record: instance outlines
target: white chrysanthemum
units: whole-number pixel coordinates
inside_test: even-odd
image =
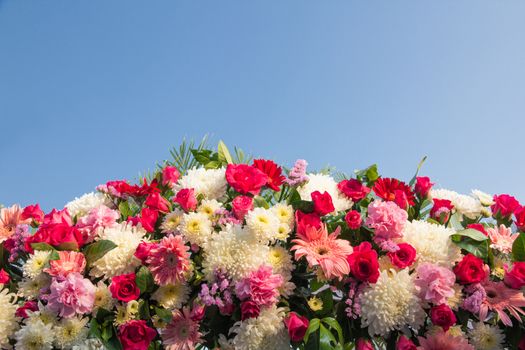
[[[188,242],[201,246],[205,245],[211,236],[213,231],[212,223],[206,214],[196,212],[192,212],[183,215],[181,222],[179,226],[179,230]]]
[[[490,206],[494,204],[493,196],[482,191],[475,189],[476,190],[472,190],[472,195],[479,200],[482,205],[485,206]]]
[[[293,227],[295,222],[294,211],[292,207],[292,206],[284,204],[285,203],[278,203],[269,209],[277,216],[280,222],[289,226],[289,227]]]
[[[18,328],[17,318],[15,317],[15,313],[17,309],[16,301],[16,297],[14,294],[10,293],[8,289],[4,289],[0,291],[0,303],[1,307],[0,318],[0,348],[7,348],[9,341],[9,337],[13,335]]]
[[[93,192],[82,195],[79,199],[78,197],[72,201],[67,203],[65,206],[72,217],[78,216],[78,217],[86,215],[90,210],[98,207],[102,205],[110,206],[111,202],[108,197],[104,194],[99,192]]]
[[[268,261],[269,246],[259,243],[248,230],[244,229],[238,225],[227,225],[224,230],[219,233],[212,236],[204,251],[203,258],[203,270],[205,275],[208,280],[213,280],[214,273],[216,269],[221,269],[236,281],[245,277],[251,272],[259,268],[259,266]]]
[[[308,174],[309,179],[310,180],[303,185],[297,188],[297,190],[303,200],[311,201],[311,193],[318,191],[322,193],[327,192],[330,194],[335,210],[335,211],[339,211],[346,210],[352,208],[353,202],[340,193],[339,189],[337,187],[337,183],[331,176],[322,174]]]
[[[394,270],[386,271],[382,271],[377,282],[368,286],[359,297],[361,306],[362,326],[368,327],[369,335],[374,336],[378,335],[382,337],[388,336],[391,331],[401,329],[408,325],[416,330],[423,324],[425,317],[425,313],[421,306],[419,298],[417,297],[413,279],[409,274],[408,268],[398,272]]]
[[[167,309],[180,309],[184,303],[186,303],[189,297],[190,289],[187,284],[183,283],[178,283],[176,284],[170,284],[158,287],[160,288],[152,294],[152,299],[157,301],[161,306]]]
[[[105,346],[102,343],[99,339],[95,338],[91,338],[87,339],[81,343],[73,346],[71,350],[106,350]]]
[[[293,260],[288,250],[280,246],[274,246],[269,248],[268,260],[273,269],[275,274],[279,274],[283,276],[284,280],[289,280],[291,277],[291,273],[294,268]]]
[[[284,223],[280,223],[278,228],[277,233],[275,236],[275,238],[279,240],[286,241],[289,236],[290,232],[291,234],[291,230],[290,226]]]
[[[103,230],[100,235],[100,239],[112,241],[118,246],[109,251],[101,258],[95,261],[89,275],[96,277],[102,277],[108,280],[114,276],[133,272],[136,267],[140,265],[140,260],[134,256],[137,247],[146,233],[146,231],[139,227],[134,227],[130,224],[126,223],[121,223],[112,227],[108,227]]]
[[[20,350],[50,350],[53,348],[54,334],[53,328],[51,324],[45,324],[40,320],[37,321],[30,324],[22,326],[21,329],[16,332],[15,335],[16,342],[15,349]]]
[[[174,233],[177,231],[178,227],[180,224],[184,213],[183,211],[179,209],[175,209],[175,210],[167,214],[164,218],[162,223],[160,227],[161,231],[166,234]]]
[[[19,284],[18,295],[19,295],[28,299],[36,299],[40,294],[40,290],[49,287],[51,283],[51,277],[46,274],[41,274],[33,278],[24,278]]]
[[[455,233],[454,229],[424,221],[415,220],[405,224],[402,241],[411,244],[416,250],[416,258],[418,264],[427,262],[450,268],[456,262],[461,259],[461,250],[451,241],[450,236]]]
[[[52,251],[40,251],[38,250],[31,254],[29,258],[23,266],[23,273],[25,277],[34,278],[40,274],[41,274],[44,268],[48,262]]]
[[[471,219],[475,219],[476,217],[480,216],[483,208],[480,201],[473,197],[467,195],[463,195],[453,191],[444,189],[431,189],[430,194],[431,198],[442,199],[450,200],[452,204],[457,212]]]
[[[38,310],[34,311],[26,310],[26,314],[29,316],[25,320],[25,324],[29,326],[36,322],[43,322],[44,324],[53,326],[58,325],[57,314],[50,310],[39,301],[38,304]]]
[[[472,330],[471,328],[468,333],[470,339],[470,343],[478,350],[503,350],[503,343],[505,339],[503,332],[499,327],[486,324],[482,322],[474,323]]]
[[[174,192],[176,193],[180,190],[186,188],[193,188],[195,191],[195,195],[201,195],[208,199],[219,199],[225,195],[227,187],[227,182],[225,176],[225,168],[217,169],[195,168],[188,170],[187,174],[180,178],[174,188]]]
[[[66,318],[62,319],[56,327],[54,327],[54,331],[56,336],[55,342],[58,347],[62,349],[71,349],[75,345],[83,343],[86,339],[89,331],[86,326],[89,320],[88,318],[80,318],[74,317],[72,318]]]
[[[290,350],[290,340],[285,326],[283,321],[285,313],[283,308],[278,308],[274,306],[262,310],[257,318],[250,318],[243,321],[236,322],[230,331],[231,333],[236,334],[234,338],[230,340],[230,344],[237,350],[263,350],[267,349],[278,350]]]
[[[280,222],[277,216],[271,210],[263,208],[255,208],[247,213],[245,217],[246,221],[246,225],[256,238],[262,242],[274,241],[279,235],[279,230]]]
[[[110,291],[107,285],[103,281],[99,281],[96,286],[95,297],[94,301],[93,314],[97,314],[96,313],[100,307],[107,310],[111,310],[114,305],[115,300],[114,300]]]
[[[215,214],[218,210],[222,208],[222,204],[216,200],[214,199],[206,199],[201,201],[201,203],[197,209],[197,213],[198,212],[205,214],[211,219]]]

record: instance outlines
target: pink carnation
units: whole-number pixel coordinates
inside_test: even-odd
[[[449,269],[428,263],[426,263],[419,266],[416,271],[417,277],[414,282],[419,292],[420,298],[436,305],[447,303],[446,300],[454,295],[454,289],[452,288],[455,282],[456,278],[455,274]]]
[[[282,276],[278,274],[273,274],[272,267],[263,265],[258,270],[251,273],[249,277],[242,280],[236,284],[236,293],[240,300],[249,299],[260,306],[266,306],[271,305],[277,302],[277,298],[279,294],[278,288],[282,285],[283,281]]]
[[[426,338],[418,337],[420,345],[417,349],[420,350],[475,350],[475,348],[471,345],[468,342],[463,336],[453,336],[452,333],[446,333],[441,330],[439,331],[426,336]]]
[[[63,278],[55,278],[51,284],[50,289],[50,294],[47,298],[48,302],[48,306],[50,310],[57,313],[62,317],[69,318],[73,317],[76,313],[83,314],[91,312],[94,304],[96,288],[89,279],[86,279],[78,273],[71,273]]]
[[[366,220],[366,226],[375,230],[374,241],[378,244],[386,247],[389,251],[398,250],[390,244],[393,239],[402,237],[402,233],[406,222],[408,218],[407,212],[399,207],[395,202],[373,201],[368,208],[368,216]]]
[[[98,228],[110,227],[114,225],[120,216],[118,212],[109,208],[104,205],[99,206],[99,207],[91,209],[87,216],[82,217],[77,221],[77,226],[82,234],[85,242],[91,242],[96,237]]]
[[[78,273],[82,274],[86,266],[86,260],[83,254],[78,252],[70,251],[58,251],[59,259],[57,260],[53,260],[49,261],[50,267],[43,270],[52,276],[65,276],[71,273]]]

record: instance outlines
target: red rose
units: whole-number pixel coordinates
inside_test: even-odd
[[[198,202],[193,188],[186,188],[178,191],[174,199],[174,202],[178,203],[184,211],[193,211],[197,208]]]
[[[140,260],[141,260],[142,264],[145,264],[151,250],[157,245],[156,243],[142,242],[138,245],[138,246],[134,254],[134,256]]]
[[[143,208],[141,211],[141,215],[140,222],[143,228],[148,232],[153,232],[155,231],[155,227],[158,217],[158,211],[154,209],[147,208]]]
[[[433,198],[433,206],[430,211],[430,216],[441,224],[445,224],[449,220],[451,212],[454,207],[450,200]]]
[[[162,184],[165,186],[173,186],[178,180],[180,176],[180,174],[177,168],[173,166],[167,166],[163,169],[162,174]]]
[[[327,215],[335,210],[332,200],[332,199],[329,193],[325,191],[322,195],[319,191],[314,191],[311,195],[312,200],[314,205],[314,211],[321,216]]]
[[[350,210],[345,216],[345,221],[350,229],[355,230],[359,229],[362,223],[362,220],[361,215],[358,211],[354,210]]]
[[[398,250],[394,252],[388,252],[387,254],[391,261],[393,265],[401,269],[405,268],[412,265],[416,258],[416,252],[415,248],[411,245],[407,243],[398,243]]]
[[[10,279],[10,277],[8,273],[3,269],[0,269],[0,284],[5,284],[9,283]]]
[[[21,219],[24,220],[32,219],[34,222],[39,223],[43,222],[44,218],[44,213],[41,209],[38,203],[35,205],[30,205],[25,207],[21,215]]]
[[[430,178],[428,177],[416,177],[415,190],[416,194],[421,198],[425,198],[428,197],[429,192],[434,184],[430,182]]]
[[[70,215],[67,209],[63,209],[59,211],[55,209],[54,208],[51,212],[45,215],[43,221],[43,225],[54,224],[65,224],[71,227],[73,223]]]
[[[376,283],[380,274],[379,270],[379,266],[377,252],[373,250],[371,244],[365,241],[358,246],[354,248],[352,253],[347,258],[348,262],[350,266],[350,270],[354,276],[356,278],[361,281],[366,281],[372,283]]]
[[[483,225],[483,224],[478,223],[475,223],[467,225],[467,228],[473,229],[478,231],[482,233],[486,236],[488,236],[488,232],[486,231],[484,226]]]
[[[263,186],[267,184],[268,176],[263,172],[255,167],[244,164],[228,164],[226,171],[226,179],[230,186],[236,191],[242,194],[250,194],[257,195]]]
[[[504,281],[509,287],[516,289],[521,289],[525,284],[525,262],[514,262],[511,270],[505,272]]]
[[[163,197],[158,193],[154,192],[156,193],[149,194],[146,199],[145,204],[149,208],[158,210],[158,211],[166,213],[169,212],[170,208],[170,203]]]
[[[463,258],[454,269],[454,273],[456,274],[457,278],[461,284],[465,284],[478,283],[484,280],[487,276],[487,271],[485,270],[483,260],[469,253],[463,257]]]
[[[80,231],[75,227],[70,226],[66,223],[48,223],[46,224],[42,224],[35,234],[26,238],[25,243],[25,249],[29,252],[33,252],[32,243],[46,243],[58,248],[72,250],[78,250],[84,243],[83,237]]]
[[[452,326],[456,323],[457,319],[454,313],[449,306],[445,304],[440,304],[442,305],[432,307],[430,311],[431,322],[435,325],[442,327],[445,332]]]
[[[417,348],[415,344],[405,336],[403,335],[401,335],[398,340],[396,345],[396,349],[394,350],[417,350]]]
[[[232,208],[233,212],[237,219],[242,220],[247,213],[251,210],[252,210],[254,206],[253,203],[253,199],[252,197],[240,195],[240,196],[235,197],[232,202]]]
[[[338,187],[339,191],[354,202],[357,202],[366,197],[370,191],[370,189],[364,185],[359,181],[355,179],[348,180],[344,180],[338,183],[337,187]]]
[[[257,159],[253,161],[253,166],[261,171],[267,175],[267,181],[266,185],[270,188],[275,191],[279,191],[282,184],[285,178],[282,174],[282,169],[277,164],[270,160]]]
[[[241,305],[241,320],[245,320],[249,318],[257,318],[260,312],[260,307],[255,302],[251,301],[243,301]]]
[[[363,338],[359,338],[356,343],[356,350],[374,350],[374,348],[370,340]]]
[[[309,226],[315,227],[317,229],[321,228],[322,223],[320,218],[318,214],[314,213],[303,213],[302,211],[298,210],[295,213],[295,217],[297,229],[297,233],[302,234],[306,233],[306,228]]]
[[[515,212],[515,216],[516,218],[515,223],[518,229],[521,231],[525,232],[525,206],[520,206]]]
[[[284,320],[286,326],[291,340],[295,342],[299,342],[303,339],[309,324],[309,320],[305,317],[299,315],[294,312],[290,312],[288,316]]]
[[[136,277],[135,273],[131,273],[113,277],[109,289],[112,295],[112,297],[124,302],[128,302],[132,300],[137,300],[140,294],[140,291],[136,283]]]
[[[502,194],[500,195],[494,195],[493,199],[495,203],[491,207],[492,211],[495,216],[498,215],[501,217],[510,217],[515,211],[519,209],[521,205],[514,197],[507,194]]]
[[[152,328],[148,326],[145,320],[131,320],[119,327],[119,333],[118,337],[123,347],[123,350],[147,350],[151,342],[157,335],[156,331]]]
[[[39,310],[38,305],[36,301],[26,301],[24,305],[20,307],[16,310],[15,315],[17,317],[23,318],[27,318],[28,316],[27,311],[37,311]]]
[[[195,322],[201,322],[205,315],[205,307],[202,305],[197,304],[191,309],[190,314],[190,319],[194,321]]]

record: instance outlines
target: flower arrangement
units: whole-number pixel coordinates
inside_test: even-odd
[[[491,196],[476,190],[469,196],[443,189],[435,189],[429,178],[415,175],[408,183],[379,175],[375,165],[349,176],[326,172],[308,173],[306,160],[298,160],[289,171],[266,159],[250,159],[237,149],[233,156],[221,141],[217,149],[185,144],[172,152],[173,158],[136,185],[125,181],[110,181],[91,192],[66,204],[64,208],[44,213],[37,204],[22,208],[17,205],[0,209],[0,347],[4,349],[108,349],[112,350],[271,349],[426,349],[525,349],[525,207],[508,194]]]

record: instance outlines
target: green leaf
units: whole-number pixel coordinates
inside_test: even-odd
[[[344,341],[342,329],[339,323],[335,318],[331,317],[326,317],[321,320],[323,324],[327,325],[329,329],[334,330],[337,332],[338,336],[338,340],[341,344]]]
[[[85,248],[84,252],[88,265],[92,264],[94,262],[102,257],[108,252],[118,246],[113,242],[109,240],[99,240],[89,245]]]
[[[149,304],[147,300],[142,299],[139,303],[139,315],[140,319],[144,319],[146,320],[151,318],[151,316],[149,310]]]
[[[299,210],[305,213],[309,213],[313,212],[314,208],[314,205],[312,201],[299,200],[292,203],[291,204],[294,209],[295,210]]]
[[[46,243],[41,242],[39,243],[32,243],[31,246],[34,250],[45,251],[54,251],[55,249],[54,247]]]
[[[254,199],[254,206],[257,207],[261,207],[267,209],[269,209],[269,205],[267,201],[261,196],[255,196]]]
[[[476,230],[472,229],[468,229],[457,232],[456,234],[451,235],[452,241],[458,246],[468,252],[480,258],[487,259],[489,250],[489,242],[488,238],[482,233]]]
[[[171,322],[173,316],[171,311],[168,310],[163,308],[155,307],[155,312],[157,316],[167,323]]]
[[[227,147],[223,141],[221,140],[220,139],[218,146],[218,153],[219,161],[223,162],[221,163],[231,164],[234,162],[233,161],[230,153]]]
[[[426,161],[427,157],[428,156],[424,156],[421,160],[418,165],[415,173],[412,179],[410,180],[409,185],[409,186],[413,186],[416,181],[416,179],[421,168],[425,161]]]
[[[316,332],[319,328],[320,324],[320,320],[317,318],[312,318],[314,319],[310,320],[308,327],[305,333],[305,335],[303,339],[306,344],[308,341],[308,339],[311,334]]]
[[[454,240],[461,240],[462,237],[468,237],[476,241],[483,241],[488,240],[488,237],[486,236],[481,232],[477,230],[473,229],[466,229],[457,232],[451,236]]]
[[[327,314],[332,312],[333,308],[333,294],[331,289],[329,288],[328,288],[316,295],[322,300],[323,304],[323,309],[319,312],[322,314]]]
[[[512,247],[512,256],[514,261],[525,261],[525,233],[521,232],[517,238],[515,240]]]
[[[125,221],[128,217],[132,216],[132,211],[131,211],[129,203],[127,201],[123,201],[119,203],[118,207],[122,217]]]
[[[333,345],[334,347],[337,343],[337,342],[334,336],[330,330],[323,326],[321,323],[319,327],[320,331],[320,336],[319,349],[322,350],[333,350]]]
[[[141,293],[145,293],[150,292],[153,290],[154,284],[153,276],[148,268],[144,266],[141,266],[136,275],[136,283],[141,292]]]

